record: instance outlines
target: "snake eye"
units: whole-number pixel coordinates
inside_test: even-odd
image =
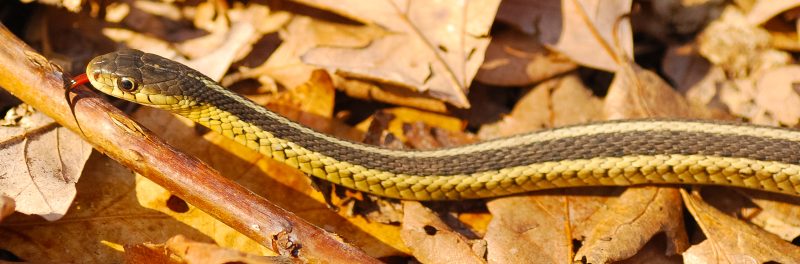
[[[130,92],[136,90],[137,86],[136,82],[131,78],[129,77],[122,77],[117,79],[117,87],[122,90]]]

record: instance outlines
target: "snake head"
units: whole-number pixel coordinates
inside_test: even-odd
[[[180,63],[155,55],[132,49],[124,49],[118,51],[99,56],[90,61],[86,70],[88,79],[95,88],[102,92],[118,98],[145,105],[173,110],[193,107],[198,101],[192,100],[190,91],[185,91],[186,87],[196,87],[201,82],[201,78],[189,78],[199,73]]]

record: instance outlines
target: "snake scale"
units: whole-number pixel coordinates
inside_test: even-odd
[[[649,184],[709,184],[741,187],[800,196],[800,131],[783,128],[708,121],[666,120],[627,120],[585,124],[546,130],[457,147],[432,150],[393,150],[340,139],[317,132],[272,112],[229,90],[195,70],[165,58],[135,50],[126,49],[96,57],[87,65],[86,76],[95,88],[114,97],[170,111],[199,123],[269,157],[329,182],[357,190],[386,197],[414,200],[451,200],[493,197],[544,189],[583,186],[623,186]]]

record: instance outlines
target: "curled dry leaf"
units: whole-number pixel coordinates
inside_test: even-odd
[[[613,72],[617,71],[619,64],[632,57],[633,53],[633,37],[630,23],[626,15],[630,12],[632,1],[628,0],[606,2],[579,0],[564,0],[562,4],[562,13],[571,15],[563,16],[563,28],[558,41],[554,48],[563,53],[577,63],[585,66]]]
[[[706,237],[705,241],[688,249],[683,255],[685,263],[763,263],[772,261],[780,263],[800,263],[800,248],[782,240],[777,236],[761,229],[736,219],[719,211],[706,203],[697,195],[691,195],[681,189],[681,195],[689,211],[696,220]]]
[[[355,79],[348,79],[337,75],[334,80],[336,80],[336,87],[350,97],[368,100],[373,100],[391,104],[411,107],[429,111],[442,113],[447,111],[447,105],[440,100],[436,99],[424,94],[417,93],[405,88],[385,84],[379,85],[373,82]]]
[[[16,210],[26,214],[37,214],[51,221],[57,220],[64,216],[76,194],[75,185],[92,150],[91,146],[74,133],[57,125],[52,119],[37,112],[20,119],[18,126],[0,127],[0,164],[4,164],[0,170],[0,195],[8,196],[16,201]]]
[[[667,239],[667,255],[679,254],[688,247],[688,240],[684,228],[682,210],[678,191],[673,188],[651,187],[639,187],[637,188],[629,188],[617,199],[591,216],[585,225],[578,226],[575,231],[575,236],[583,239],[583,244],[576,254],[575,261],[581,260],[587,263],[606,263],[626,259],[636,254],[656,233],[665,232]]]
[[[477,252],[473,251],[472,242],[447,226],[438,216],[418,202],[414,201],[403,201],[404,213],[401,235],[404,242],[412,250],[412,254],[419,260],[424,263],[484,263],[482,251]]]
[[[460,1],[411,1],[403,3],[391,1],[353,0],[345,1],[315,0],[302,0],[301,2],[332,11],[368,24],[378,25],[393,33],[375,39],[367,46],[359,48],[320,45],[308,51],[302,58],[305,63],[336,69],[336,73],[347,77],[365,79],[409,88],[445,101],[457,107],[468,108],[470,105],[465,94],[484,57],[485,50],[489,43],[488,33],[500,0]]]
[[[534,36],[526,35],[516,30],[506,29],[494,33],[492,41],[486,51],[486,57],[476,76],[476,80],[483,83],[502,86],[516,86],[531,85],[575,69],[578,66],[562,55],[548,51]]]
[[[231,249],[223,248],[213,244],[193,241],[181,235],[178,235],[171,238],[163,244],[156,244],[146,243],[135,245],[129,245],[125,247],[126,262],[131,263],[153,263],[153,261],[158,259],[167,262],[174,262],[192,264],[235,263],[249,264],[300,263],[299,260],[284,256],[262,256],[249,254]]]

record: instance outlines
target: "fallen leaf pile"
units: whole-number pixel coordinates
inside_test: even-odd
[[[125,47],[154,53],[188,65],[271,110],[325,134],[395,149],[445,148],[545,129],[603,120],[653,117],[732,120],[793,128],[800,126],[800,66],[794,61],[800,50],[800,1],[741,0],[735,1],[442,0],[438,1],[352,0],[238,1],[24,0],[0,3],[0,23],[71,75],[81,73],[92,57]],[[688,186],[595,187],[551,190],[474,201],[420,202],[383,199],[312,179],[301,172],[170,113],[107,98],[176,148],[205,162],[240,185],[385,262],[461,263],[800,263],[800,198],[732,188]],[[0,261],[132,263],[294,263],[300,260],[272,251],[144,177],[95,151],[75,132],[65,129],[48,117],[0,91]]]

